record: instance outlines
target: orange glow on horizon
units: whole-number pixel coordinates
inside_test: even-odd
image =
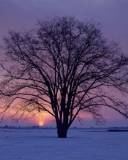
[[[55,124],[55,121],[53,117],[48,113],[44,111],[40,112],[36,111],[31,112],[33,113],[29,113],[26,111],[25,110],[24,115],[22,115],[22,111],[17,112],[17,115],[16,112],[18,107],[21,108],[17,105],[7,110],[4,114],[0,114],[0,119],[2,119],[2,123],[4,124],[11,125],[9,124],[16,125],[17,121],[18,123],[18,125],[32,125],[42,127],[49,125],[51,125]],[[102,113],[106,120],[110,122],[111,123],[113,121],[119,121],[123,119],[119,114],[111,111],[112,110],[107,109],[103,109],[101,113]],[[80,117],[81,120],[92,120],[92,116],[90,114],[80,113],[79,117]],[[1,113],[4,109],[4,107],[0,107],[0,111]]]
[[[44,126],[44,119],[43,114],[39,114],[38,118],[37,119],[38,126],[40,127]]]
[[[38,113],[36,118],[36,122],[39,127],[43,127],[45,125],[49,122],[51,118],[50,118],[48,113],[46,112],[42,112]]]
[[[43,127],[43,126],[48,124],[52,122],[51,121],[54,119],[49,115],[49,113],[42,111],[43,112],[34,111],[30,113],[26,111],[25,110],[24,114],[21,113],[23,113],[21,109],[21,112],[19,108],[19,112],[17,112],[18,105],[16,106],[15,106],[9,109],[2,115],[1,113],[0,117],[1,119],[3,115],[3,118],[3,122],[8,123],[6,124],[10,123],[15,125],[18,121],[18,124],[25,125],[23,124],[34,125],[41,127]],[[1,107],[0,109],[0,113],[1,112],[5,109]]]

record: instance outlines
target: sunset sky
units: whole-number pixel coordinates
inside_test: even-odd
[[[36,26],[37,19],[38,20],[51,18],[55,16],[72,16],[83,21],[90,21],[96,23],[100,23],[100,26],[102,30],[105,35],[110,41],[114,41],[120,44],[121,47],[123,51],[127,54],[128,46],[128,17],[127,19],[128,13],[128,0],[0,0],[0,45],[2,45],[2,40],[4,36],[6,36],[9,30],[15,30],[19,31],[24,30],[28,30],[34,28],[34,24]],[[36,116],[33,121],[31,119],[32,124],[37,124],[41,126],[48,122],[50,118],[47,117],[49,116],[45,113],[40,113],[37,118]],[[121,117],[117,116],[114,113],[114,119],[111,117],[113,117],[113,113],[108,117],[112,124],[126,124]],[[89,120],[89,118],[86,118],[86,124],[90,124],[92,125]],[[23,122],[23,124],[29,124],[29,122]],[[14,121],[9,123],[14,124]],[[50,123],[51,125],[52,121],[52,119]],[[6,120],[4,124],[7,122]],[[78,123],[77,121],[76,124]]]

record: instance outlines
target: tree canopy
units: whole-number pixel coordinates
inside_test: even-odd
[[[127,94],[127,83],[128,77],[127,71],[128,59],[121,51],[118,46],[110,43],[105,39],[101,31],[95,24],[85,23],[70,17],[60,17],[62,18],[57,18],[47,21],[42,21],[38,23],[38,27],[36,29],[29,32],[24,32],[18,33],[14,31],[9,33],[8,37],[5,40],[5,52],[8,63],[1,66],[4,71],[3,81],[1,83],[1,90],[0,90],[2,97],[6,97],[8,99],[5,110],[9,108],[16,103],[20,103],[22,109],[31,111],[36,110],[41,111],[45,111],[52,115],[55,119],[57,127],[58,137],[66,137],[68,130],[72,123],[79,114],[80,112],[91,113],[95,119],[101,118],[100,109],[102,107],[107,107],[113,109],[127,118],[128,118],[128,108],[126,103],[119,98],[119,94],[115,93],[113,97],[111,93],[113,91]]]

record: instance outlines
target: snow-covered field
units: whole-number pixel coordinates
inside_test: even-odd
[[[84,129],[71,129],[69,134],[69,138],[65,139],[57,139],[56,137],[56,133],[54,129],[0,129],[0,160],[128,160],[128,132],[87,132],[86,133]]]

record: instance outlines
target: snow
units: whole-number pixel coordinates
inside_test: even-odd
[[[57,139],[56,136],[56,130],[54,129],[0,129],[0,160],[128,160],[128,132],[104,132],[106,131],[98,132],[88,132],[84,130],[86,129],[71,129],[69,133],[69,138],[65,139]]]

